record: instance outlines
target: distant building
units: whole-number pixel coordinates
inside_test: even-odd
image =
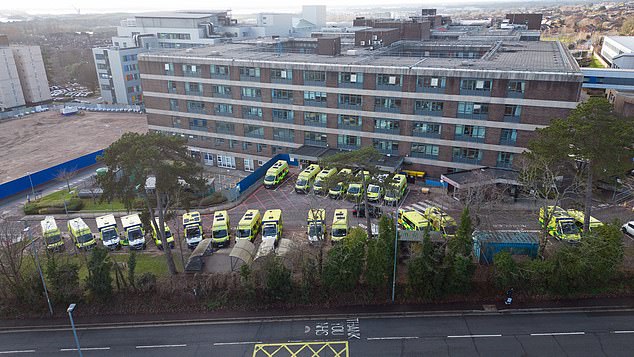
[[[634,117],[634,91],[628,91],[609,89],[606,93],[608,100],[612,103],[614,107],[614,111],[624,116],[629,117]]]
[[[280,36],[288,36],[292,34],[293,30],[293,19],[295,15],[291,13],[259,13],[257,19],[257,25],[264,28],[265,33],[267,36],[271,36],[275,35]]]
[[[165,12],[140,14],[132,18],[121,21],[121,25],[117,27],[117,36],[112,37],[112,46],[93,49],[96,70],[103,100],[108,103],[131,104],[143,104],[143,98],[138,66],[138,55],[143,52],[159,49],[184,49],[211,45],[225,41],[232,37],[240,39],[265,36],[264,27],[237,24],[227,11],[217,11],[215,12]]]
[[[327,23],[327,9],[325,5],[303,5],[302,8],[302,12],[301,17],[305,20],[313,24],[317,27],[325,27]]]
[[[517,25],[526,25],[528,30],[540,30],[543,17],[543,14],[537,13],[532,14],[526,13],[513,13],[509,14],[506,14],[506,19],[508,19],[510,24]]]
[[[634,69],[634,36],[605,36],[603,39],[603,45],[600,54],[612,68],[629,69]]]
[[[5,35],[0,35],[0,112],[9,109],[26,105],[32,105],[51,100],[47,77],[41,52],[39,46],[25,46],[9,45],[8,39]]]

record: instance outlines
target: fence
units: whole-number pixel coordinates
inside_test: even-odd
[[[70,171],[71,172],[85,168],[95,164],[98,156],[102,155],[103,150],[100,150],[74,159],[51,167],[2,184],[0,186],[0,199],[2,199],[29,190],[33,187],[50,182],[56,178],[62,170]]]
[[[236,186],[238,196],[240,193],[245,191],[261,179],[265,175],[267,170],[276,162],[279,160],[283,160],[287,161],[289,165],[294,166],[298,166],[299,162],[295,160],[291,160],[289,154],[278,154],[265,163],[252,173],[237,183]]]

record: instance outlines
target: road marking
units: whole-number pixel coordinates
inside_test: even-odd
[[[392,337],[375,337],[367,338],[367,340],[402,340],[413,339],[417,339],[420,337],[414,336],[405,336],[397,337],[399,336],[396,336]]]
[[[630,334],[634,333],[634,330],[626,330],[622,331],[613,331],[614,334]]]
[[[11,351],[0,351],[0,354],[9,354],[26,353],[33,353],[36,351],[34,350],[15,350]]]
[[[557,333],[535,333],[529,335],[531,336],[557,336],[576,335],[585,335],[585,332],[561,332]]]
[[[260,344],[263,342],[259,341],[244,341],[242,342],[221,342],[212,344],[215,346],[230,345],[237,345],[256,344]]]
[[[446,337],[449,338],[478,338],[497,337],[502,337],[502,335],[500,334],[475,334],[473,335],[451,335]]]
[[[82,347],[81,350],[83,351],[102,350],[110,350],[110,347]],[[77,348],[62,348],[61,347],[60,352],[64,352],[77,351]]]
[[[185,347],[188,345],[184,344],[167,344],[165,345],[147,345],[137,346],[134,348],[139,349],[159,348],[170,348],[181,347]]]

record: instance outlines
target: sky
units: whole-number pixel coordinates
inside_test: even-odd
[[[415,5],[419,7],[430,7],[457,4],[475,4],[485,2],[501,2],[505,0],[418,0],[348,0],[344,1],[338,0],[276,0],[272,1],[256,0],[241,0],[230,2],[203,0],[190,0],[182,1],[166,0],[142,1],[120,0],[53,0],[26,0],[14,1],[4,0],[0,6],[0,10],[19,10],[34,14],[53,13],[76,13],[78,8],[83,13],[92,13],[104,11],[111,12],[119,11],[130,12],[164,10],[208,10],[231,9],[235,11],[249,11],[253,12],[274,11],[282,11],[295,12],[300,10],[302,4],[320,4],[332,7],[373,7],[403,5]]]

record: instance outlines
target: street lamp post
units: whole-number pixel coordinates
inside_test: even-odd
[[[72,304],[71,303],[67,309],[74,337],[78,352],[79,356],[83,357],[79,341],[74,323],[73,316],[72,318],[72,313],[76,307],[75,303]]]
[[[23,231],[24,233],[28,233],[30,244],[34,255],[34,259],[41,279],[45,295],[47,302],[50,315],[53,316],[53,310],[52,306],[47,289],[46,282],[44,278],[39,260],[37,253],[37,250],[35,242],[33,239],[32,234],[30,227],[27,226],[27,222],[25,221],[25,227]]]
[[[35,195],[34,187],[32,179],[31,174],[30,172],[27,172],[28,177],[30,182],[32,198],[33,200],[37,199],[35,197]]]

